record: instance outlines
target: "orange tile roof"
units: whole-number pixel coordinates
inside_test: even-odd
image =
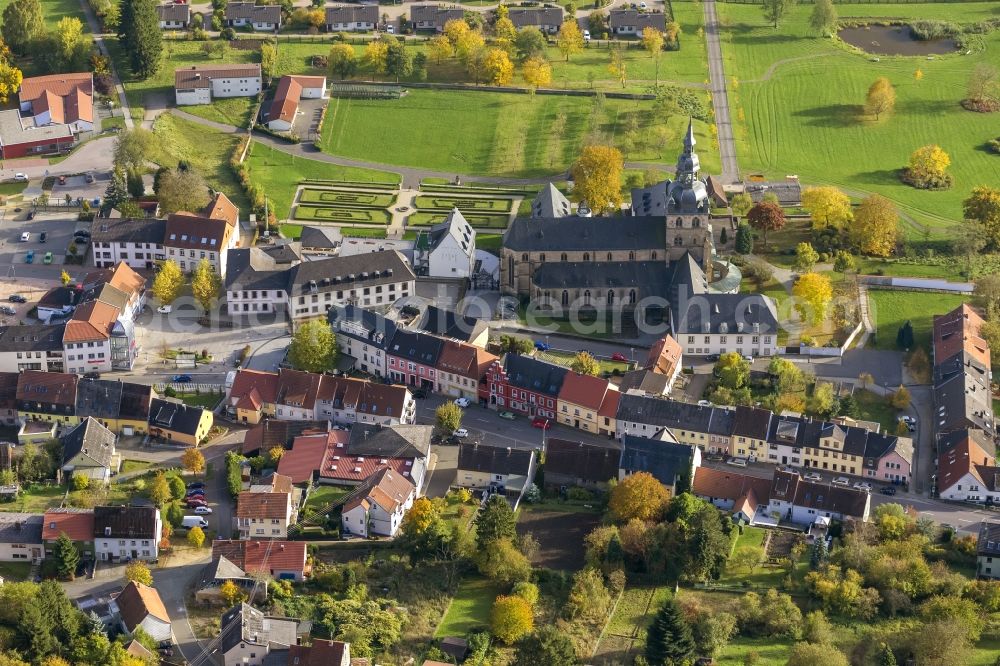
[[[112,328],[120,313],[117,307],[98,301],[91,301],[77,307],[71,320],[67,322],[64,334],[64,343],[71,343],[109,339]]]
[[[306,559],[306,542],[275,540],[270,543],[270,551],[268,551],[268,542],[256,540],[214,540],[212,546],[212,557],[223,556],[248,573],[264,572],[269,574],[276,570],[288,570],[303,571],[307,570]]]
[[[213,200],[207,207],[204,214],[211,219],[225,220],[231,226],[235,226],[238,221],[238,209],[225,194],[221,192],[217,192]]]
[[[385,466],[370,479],[368,493],[344,504],[343,511],[348,511],[365,501],[377,503],[385,512],[391,512],[404,503],[412,494],[415,488],[412,482],[404,476]]]
[[[321,468],[327,455],[327,451],[330,441],[337,441],[340,436],[346,442],[345,431],[332,431],[327,433],[298,436],[294,439],[290,450],[286,450],[279,461],[277,470],[279,474],[290,477],[294,484],[303,483],[311,480],[314,472]]]
[[[289,646],[289,664],[294,664],[298,666],[338,666],[343,662],[345,655],[349,655],[349,643],[320,639],[314,639],[311,646],[305,646],[295,645]],[[432,662],[424,660],[424,666],[428,666]]]
[[[738,501],[752,492],[757,500],[762,500],[766,502],[770,494],[771,479],[754,477],[746,474],[704,467],[699,467],[696,471],[692,487],[694,493],[700,496]]]
[[[983,483],[976,465],[989,466],[995,465],[995,459],[982,449],[979,445],[966,431],[965,437],[955,446],[941,454],[938,458],[938,480],[939,491],[943,492],[959,481],[965,474],[971,473]]]
[[[292,76],[285,75],[281,78],[268,113],[268,121],[275,120],[293,121],[301,98],[302,84]]]
[[[237,518],[257,518],[284,519],[288,516],[289,498],[289,493],[284,492],[260,493],[246,492],[240,492],[236,514]]]
[[[131,632],[149,615],[168,623],[170,619],[165,607],[156,589],[134,581],[130,581],[116,598],[116,602],[119,608],[121,617],[127,628]]]
[[[146,279],[140,275],[124,262],[119,262],[107,283],[129,295],[134,295],[140,293],[146,285]]]
[[[93,123],[93,82],[92,73],[67,73],[27,78],[22,81],[19,95],[20,103],[31,103],[33,115],[38,115],[46,111],[50,112],[51,120],[56,123],[70,123],[80,120]]]
[[[278,386],[278,375],[275,373],[258,371],[246,369],[240,369],[235,376],[230,392],[230,397],[237,400],[237,407],[240,400],[255,390],[260,401],[269,404],[275,404]]]
[[[93,541],[95,520],[93,511],[88,509],[54,509],[45,512],[44,516],[42,537],[44,541],[57,539],[62,533],[66,533],[69,538],[74,541]]]
[[[579,374],[571,371],[566,373],[562,386],[559,392],[558,399],[572,404],[591,409],[595,411],[599,410],[611,383],[604,379],[588,375]]]
[[[973,307],[967,304],[963,304],[954,310],[943,315],[935,316],[933,322],[933,339],[934,363],[939,364],[964,351],[988,368],[991,362],[989,346],[980,334],[984,320]]]
[[[322,375],[287,369],[280,369],[278,378],[277,401],[286,405],[302,407],[308,409],[313,409],[319,391]]]
[[[31,370],[25,370],[19,374],[16,395],[17,401],[25,401],[70,406],[75,407],[78,382],[79,378],[76,374],[47,372]]]
[[[672,375],[680,362],[682,357],[682,348],[672,336],[667,335],[656,342],[651,348],[647,358],[646,368],[664,375]]]

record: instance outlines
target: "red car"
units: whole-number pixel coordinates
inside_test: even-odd
[[[203,499],[197,498],[188,498],[187,503],[187,508],[192,509],[201,506],[207,506],[207,502]]]
[[[552,425],[551,420],[546,418],[540,417],[534,417],[531,423],[532,427],[539,428],[544,430],[548,430]]]
[[[620,362],[628,362],[627,357],[623,353],[617,352],[611,355],[612,360]]]

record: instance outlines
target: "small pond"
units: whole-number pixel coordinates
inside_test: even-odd
[[[954,39],[924,40],[914,39],[908,25],[885,26],[871,25],[866,26],[846,28],[839,31],[838,36],[845,42],[872,54],[889,55],[919,56],[952,53],[958,49]]]

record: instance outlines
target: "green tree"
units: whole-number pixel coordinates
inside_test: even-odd
[[[796,256],[794,264],[794,268],[798,271],[803,272],[808,272],[812,270],[815,265],[819,260],[819,255],[809,242],[799,242],[796,247]]]
[[[168,481],[173,499],[180,500],[185,497],[187,490],[183,479],[176,475],[173,475],[169,477]]]
[[[435,411],[435,424],[442,432],[450,434],[460,428],[463,415],[462,409],[453,402],[447,402],[440,405]]]
[[[857,268],[857,264],[853,255],[849,252],[845,250],[838,250],[835,255],[834,258],[833,268],[835,272],[844,273],[851,271],[855,271]]]
[[[735,244],[735,251],[740,254],[751,254],[753,251],[753,231],[749,224],[743,222],[738,225],[736,233]]]
[[[184,276],[177,262],[171,259],[169,259],[162,263],[154,279],[152,287],[152,291],[154,295],[161,304],[170,306],[179,295],[184,285]]]
[[[601,572],[595,568],[587,567],[576,573],[573,579],[573,584],[566,602],[565,611],[568,618],[572,620],[580,618],[589,622],[598,622],[607,616],[612,602],[611,595],[606,586]]]
[[[694,653],[695,645],[691,628],[685,619],[676,599],[669,599],[660,607],[647,631],[645,656],[650,666],[681,666]]]
[[[202,528],[198,526],[194,526],[189,531],[187,535],[187,542],[193,547],[197,549],[201,548],[205,541],[206,537]]]
[[[754,205],[747,214],[747,220],[751,227],[756,230],[762,232],[765,250],[767,247],[767,242],[768,232],[779,230],[784,227],[786,220],[784,211],[778,203],[767,201],[763,201]],[[769,1],[781,1],[779,0],[766,0]]]
[[[129,201],[130,197],[127,189],[126,174],[123,168],[117,166],[112,170],[111,179],[105,191],[104,201],[114,209],[123,203]]]
[[[170,502],[166,508],[166,519],[173,527],[181,527],[185,513],[183,508],[179,502]]]
[[[911,322],[908,320],[898,329],[896,343],[897,347],[904,349],[910,349],[914,343],[914,334]]]
[[[810,27],[817,33],[823,36],[828,36],[834,32],[837,26],[838,18],[837,13],[833,5],[832,0],[815,0],[810,19]]]
[[[801,642],[794,645],[786,662],[787,666],[814,666],[819,663],[828,666],[849,666],[849,662],[842,652],[827,644],[813,644]]]
[[[490,615],[490,623],[491,631],[500,641],[509,645],[514,643],[532,631],[533,625],[533,612],[527,601],[520,597],[514,596],[498,596],[494,603]]]
[[[544,57],[547,45],[545,37],[537,27],[533,26],[527,26],[519,31],[515,39],[514,44],[518,60],[523,61],[533,57]]]
[[[807,405],[807,410],[810,414],[825,418],[831,417],[837,406],[836,396],[834,395],[833,386],[830,382],[818,382],[813,389],[813,393],[809,398]]]
[[[158,472],[149,483],[148,490],[149,498],[155,505],[160,506],[170,500],[172,495],[170,487],[163,472]]]
[[[147,79],[159,70],[162,50],[162,36],[160,30],[156,3],[152,0],[123,0],[121,4],[121,15],[118,36],[129,56],[132,71],[140,79]]]
[[[795,4],[795,0],[762,0],[762,8],[766,20],[773,23],[773,27],[777,29],[780,21]]]
[[[510,505],[505,498],[498,494],[492,494],[474,520],[476,531],[477,542],[482,549],[492,542],[505,539],[512,540],[516,537],[516,517]]]
[[[2,14],[2,27],[0,27],[0,33],[9,48],[18,55],[25,55],[28,50],[43,33],[44,25],[42,10],[39,0],[14,0],[5,7]]]
[[[814,610],[805,615],[803,623],[803,638],[806,642],[819,645],[829,645],[833,643],[833,629],[831,624],[822,610]]]
[[[79,552],[71,540],[65,532],[61,532],[53,548],[53,555],[55,559],[57,571],[60,577],[71,580],[74,578],[76,570],[80,560],[80,556]]]
[[[563,632],[551,625],[547,625],[540,628],[534,633],[522,639],[518,644],[513,666],[538,666],[543,664],[547,666],[576,666],[580,663],[576,656],[575,650],[572,640]]]
[[[995,249],[1000,248],[1000,189],[987,186],[980,186],[973,189],[970,196],[963,201],[963,213],[966,220],[978,223],[984,235],[988,247]]]
[[[156,191],[161,211],[166,214],[175,213],[183,211],[192,212],[198,212],[210,203],[211,199],[208,187],[203,177],[192,169],[184,169],[174,168],[166,172],[160,177]]]
[[[588,352],[582,351],[575,355],[570,367],[573,372],[584,375],[596,376],[600,374],[601,367],[599,362]]]
[[[201,259],[195,268],[191,281],[192,294],[206,312],[213,308],[222,291],[221,279],[209,259]],[[324,323],[324,327],[329,330],[329,326]]]
[[[86,67],[91,53],[91,39],[84,35],[82,22],[77,17],[67,17],[60,19],[51,35],[55,51],[53,55],[60,69],[64,71],[75,71]]]
[[[491,580],[497,581],[507,586],[526,581],[531,577],[531,565],[526,556],[519,551],[509,539],[492,540],[485,547],[481,547],[475,558],[476,563],[480,573]]]
[[[261,45],[261,72],[263,77],[267,80],[273,78],[276,72],[278,53],[277,46],[269,41],[264,41]]]
[[[750,195],[744,192],[734,194],[730,199],[730,206],[734,214],[741,217],[746,216],[749,211],[752,207],[754,203]]]
[[[715,366],[714,373],[719,379],[721,385],[727,388],[735,390],[747,385],[749,381],[750,371],[750,363],[737,352],[729,352],[721,354]]]
[[[405,40],[399,39],[394,39],[389,43],[386,55],[386,72],[390,75],[395,76],[397,83],[402,78],[410,76],[413,72],[413,54],[406,46]]]
[[[887,644],[883,643],[879,649],[878,660],[877,662],[878,666],[897,666],[897,661],[891,648]]]
[[[323,372],[331,370],[336,362],[338,350],[334,333],[329,325],[323,320],[313,320],[301,324],[293,334],[289,348],[289,359],[294,369],[312,372]]]
[[[358,64],[355,49],[349,44],[340,43],[332,46],[329,53],[328,60],[331,73],[336,75],[342,79],[348,79],[356,72]]]
[[[126,565],[124,576],[126,581],[130,581],[149,586],[153,585],[153,578],[149,568],[145,562],[138,560],[134,560]]]

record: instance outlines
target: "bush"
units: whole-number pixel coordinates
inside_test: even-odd
[[[593,499],[593,494],[586,489],[577,487],[572,487],[567,490],[567,499],[574,501],[589,501]]]
[[[991,151],[995,153],[1000,154],[1000,137],[989,141],[988,146]]]
[[[176,390],[169,386],[167,386],[164,391],[164,395],[167,397],[175,397],[178,395],[177,394]]]
[[[77,491],[84,490],[88,488],[90,484],[90,479],[87,475],[77,474],[72,477],[72,485],[73,489]]]
[[[910,23],[910,30],[914,39],[927,41],[948,38],[953,38],[961,34],[962,30],[958,25],[949,22],[936,20],[919,20]]]

